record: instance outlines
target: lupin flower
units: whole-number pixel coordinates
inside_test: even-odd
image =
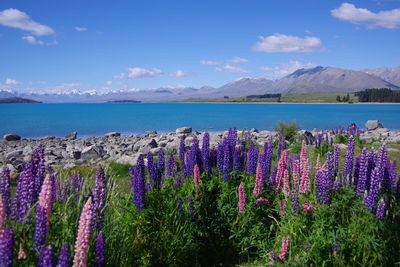
[[[346,156],[344,164],[343,175],[343,176],[345,180],[345,184],[350,185],[352,184],[352,174],[353,170],[354,152],[354,148],[355,142],[353,137],[349,137],[348,142]]]
[[[282,237],[282,242],[281,251],[279,255],[279,259],[282,261],[285,260],[287,253],[289,249],[289,237]]]
[[[255,183],[253,191],[253,195],[258,196],[260,195],[262,186],[263,178],[263,176],[261,166],[259,163],[257,167]]]
[[[286,200],[282,199],[284,200],[280,200],[279,203],[279,212],[280,216],[285,216],[286,214],[287,207],[286,202]]]
[[[139,156],[139,157],[137,161],[137,165],[134,167],[129,168],[130,175],[132,179],[132,183],[133,199],[138,212],[141,212],[145,205],[145,184],[146,186],[145,180],[144,165],[144,161],[142,156]]]
[[[46,245],[47,241],[50,223],[51,208],[52,202],[52,184],[50,175],[48,174],[45,179],[41,188],[41,191],[39,195],[39,200],[37,208],[36,219],[35,229],[34,236],[34,247],[39,251],[41,251],[42,246]]]
[[[66,267],[70,266],[70,248],[68,243],[64,243],[66,244],[63,244],[60,250],[60,252],[58,260],[56,267]]]
[[[10,211],[10,186],[10,172],[8,168],[6,167],[4,167],[0,176],[0,194],[3,199],[3,202],[6,214],[9,215]]]
[[[0,241],[2,236],[2,235],[5,229],[6,216],[6,212],[3,197],[2,199],[2,195],[0,195]]]
[[[229,143],[228,142],[224,142],[224,149],[223,166],[224,180],[225,182],[229,182],[230,178],[230,174],[231,164],[232,166],[231,161],[230,150]]]
[[[286,198],[290,197],[290,182],[289,171],[286,169],[285,168],[283,179],[283,192]]]
[[[396,181],[397,167],[396,160],[393,160],[392,164],[390,168],[389,174],[390,188],[391,191],[394,192],[396,191]]]
[[[53,250],[51,246],[50,245],[48,246],[44,246],[40,251],[39,261],[37,266],[40,267],[52,267],[53,265]]]
[[[356,194],[358,197],[362,197],[365,191],[366,189],[367,191],[367,184],[368,172],[369,164],[367,152],[364,150],[363,150],[360,156],[360,165],[359,169],[357,185],[356,190]]]
[[[306,168],[306,164],[308,169],[307,149],[307,146],[305,140],[303,140],[300,154],[300,171],[300,175],[302,175],[304,170]]]
[[[246,198],[244,186],[243,182],[241,182],[238,188],[239,204],[239,213],[245,213],[246,209]]]
[[[219,172],[222,173],[223,173],[224,163],[224,146],[223,144],[219,144],[217,148],[217,167]]]
[[[14,239],[14,235],[12,229],[8,226],[4,231],[2,236],[0,240],[0,266],[9,267],[13,266],[12,265],[13,257]]]
[[[300,184],[300,162],[299,160],[295,160],[293,163],[293,174],[292,172],[293,178],[293,186],[296,188],[298,188]]]
[[[280,159],[282,153],[286,148],[286,146],[285,137],[282,137],[282,138],[278,144],[277,153],[277,154]]]
[[[376,212],[376,217],[381,220],[383,220],[385,218],[386,214],[386,201],[385,199],[381,199],[377,207]]]
[[[205,133],[203,136],[202,147],[201,154],[203,165],[203,167],[204,171],[209,173],[211,172],[210,155],[210,137],[209,133]]]
[[[316,209],[317,208],[308,202],[306,201],[302,204],[303,208],[303,209],[306,215],[311,216],[313,215],[313,213]]]
[[[268,141],[270,142],[264,144],[264,150],[261,156],[261,162],[263,178],[263,182],[262,185],[265,186],[267,178],[268,180],[271,174],[271,167],[273,151],[273,145],[272,141]]]
[[[335,174],[337,174],[339,170],[340,157],[341,151],[340,147],[339,145],[335,145],[334,148],[333,154],[334,162],[334,168]]]
[[[238,172],[243,170],[243,159],[241,151],[241,147],[236,147],[233,156],[233,170],[234,172]]]
[[[368,210],[373,211],[375,210],[377,202],[378,202],[378,197],[380,188],[379,187],[380,182],[379,180],[380,178],[379,169],[380,168],[376,167],[375,168],[372,172],[371,177],[371,181],[370,188],[365,198],[364,199],[364,203]]]
[[[157,164],[158,172],[161,177],[160,176],[161,183],[162,181],[162,177],[164,176],[165,170],[165,151],[162,149],[161,148],[158,152],[158,160]]]
[[[196,164],[194,167],[194,178],[195,192],[195,196],[198,197],[199,197],[200,191],[199,193],[200,179],[200,169],[198,165]]]
[[[300,205],[297,191],[296,190],[292,190],[291,198],[292,204],[292,211],[294,216],[298,215],[300,212]]]
[[[325,170],[322,170],[317,173],[315,180],[316,188],[316,192],[317,202],[329,205],[330,204],[331,192],[331,184],[332,184],[330,180],[327,176]]]
[[[94,189],[93,196],[93,207],[92,228],[96,223],[99,230],[100,229],[101,229],[103,224],[104,216],[104,212],[103,210],[105,206],[106,196],[106,180],[104,171],[102,168],[98,168],[96,173]]]
[[[318,173],[322,168],[321,163],[320,154],[318,154],[315,166],[315,173]]]
[[[183,163],[185,159],[185,137],[183,136],[182,135],[180,139],[179,152],[179,158],[182,164],[183,164]]]
[[[300,183],[299,190],[300,193],[306,193],[311,191],[311,188],[309,176],[309,172],[308,159],[305,159],[303,165],[303,170],[302,170]]]
[[[253,142],[250,142],[249,149],[247,156],[247,173],[250,174],[255,174],[256,172],[258,157],[258,147],[253,144]]]
[[[102,232],[99,232],[97,239],[96,237],[95,248],[95,262],[94,266],[101,267],[105,265],[106,247],[106,245],[104,237]]]
[[[168,159],[167,162],[167,176],[174,177],[176,176],[177,168],[175,159],[173,155],[171,154]]]
[[[255,203],[260,206],[263,205],[270,203],[270,200],[266,198],[261,197],[257,199],[256,199]]]
[[[79,226],[76,240],[75,245],[75,252],[74,256],[73,267],[87,267],[87,254],[89,245],[90,235],[91,222],[93,211],[93,207],[92,198],[90,197],[85,204],[82,211],[79,222]]]
[[[26,259],[27,257],[26,251],[25,250],[22,245],[21,243],[19,249],[18,253],[18,257],[16,257],[20,260]]]
[[[288,164],[288,150],[284,150],[282,154],[278,163],[278,166],[276,176],[274,180],[275,184],[275,188],[274,189],[276,192],[283,186],[285,170],[287,170]]]

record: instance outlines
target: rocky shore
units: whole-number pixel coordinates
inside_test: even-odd
[[[4,135],[4,141],[0,141],[0,166],[6,166],[11,170],[17,172],[21,171],[24,164],[29,158],[29,154],[40,145],[45,145],[45,158],[47,163],[51,166],[61,166],[66,169],[81,165],[115,162],[133,165],[139,155],[145,155],[150,151],[156,154],[161,148],[168,152],[173,151],[178,151],[181,136],[185,136],[185,145],[189,147],[194,137],[198,138],[201,142],[204,133],[193,131],[191,127],[181,127],[174,132],[158,134],[156,131],[150,131],[143,135],[122,136],[117,132],[111,132],[102,137],[96,137],[78,138],[77,133],[72,133],[63,138],[59,138],[50,136],[37,140],[22,139],[16,135]],[[366,126],[367,130],[359,132],[359,138],[368,142],[391,143],[400,142],[400,131],[385,129],[379,121],[367,121]],[[252,129],[246,132],[257,144],[261,145],[270,140],[276,140],[278,137],[278,133],[274,131]],[[311,131],[301,130],[298,133],[305,136],[308,142],[312,143],[321,135],[330,139],[340,133],[333,131],[322,131],[315,129]],[[220,143],[223,137],[228,132],[210,132],[210,146],[215,147]]]

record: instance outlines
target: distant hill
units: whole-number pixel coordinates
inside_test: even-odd
[[[16,104],[14,103],[21,104],[35,104],[42,103],[42,102],[29,99],[17,97],[9,97],[7,98],[0,98],[0,104]]]
[[[107,101],[107,103],[141,103],[141,101],[133,100],[114,100],[110,101]]]
[[[166,87],[143,89],[123,89],[106,92],[98,92],[94,90],[79,91],[77,90],[66,90],[54,93],[20,93],[9,90],[0,90],[0,97],[7,98],[15,97],[32,99],[37,101],[57,103],[63,103],[67,102],[82,103],[89,102],[102,103],[110,101],[132,99],[143,102],[157,102],[180,101],[191,99],[202,99],[230,97],[244,97],[250,95],[279,94],[285,95],[290,94],[321,94],[354,92],[371,88],[389,88],[395,90],[400,90],[400,67],[394,68],[382,68],[370,70],[362,70],[360,71],[330,67],[317,66],[312,68],[304,69],[299,69],[288,75],[275,81],[264,78],[244,77],[234,80],[219,87],[204,86],[197,88],[181,86],[175,87]]]
[[[400,67],[390,68],[386,67],[382,67],[382,68],[373,69],[369,69],[361,70],[364,72],[369,74],[374,75],[383,79],[398,86],[400,86]]]

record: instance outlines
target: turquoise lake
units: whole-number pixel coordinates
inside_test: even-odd
[[[392,129],[400,129],[400,105],[386,104],[259,104],[219,104],[197,103],[142,103],[138,104],[126,103],[78,104],[68,103],[66,104],[0,104],[0,134],[14,133],[26,138],[36,138],[53,135],[61,137],[73,131],[77,131],[79,136],[99,136],[112,131],[118,131],[125,135],[134,134],[141,134],[149,130],[156,130],[160,132],[174,131],[177,127],[190,126],[197,131],[220,131],[235,127],[240,130],[245,128],[272,129],[278,120],[285,121],[295,120],[303,129],[330,129],[340,126],[346,126],[354,122],[362,128],[368,119],[379,119],[385,127]]]

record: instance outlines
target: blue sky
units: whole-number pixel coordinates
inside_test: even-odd
[[[393,0],[333,1],[235,0],[172,1],[167,0],[153,1],[101,1],[1,0],[0,5],[0,89],[46,92],[77,90],[93,90],[102,91],[187,86],[199,87],[205,85],[218,86],[243,76],[276,79],[301,67],[310,67],[318,65],[355,69],[374,68],[385,66],[394,67],[400,65],[400,1]]]

